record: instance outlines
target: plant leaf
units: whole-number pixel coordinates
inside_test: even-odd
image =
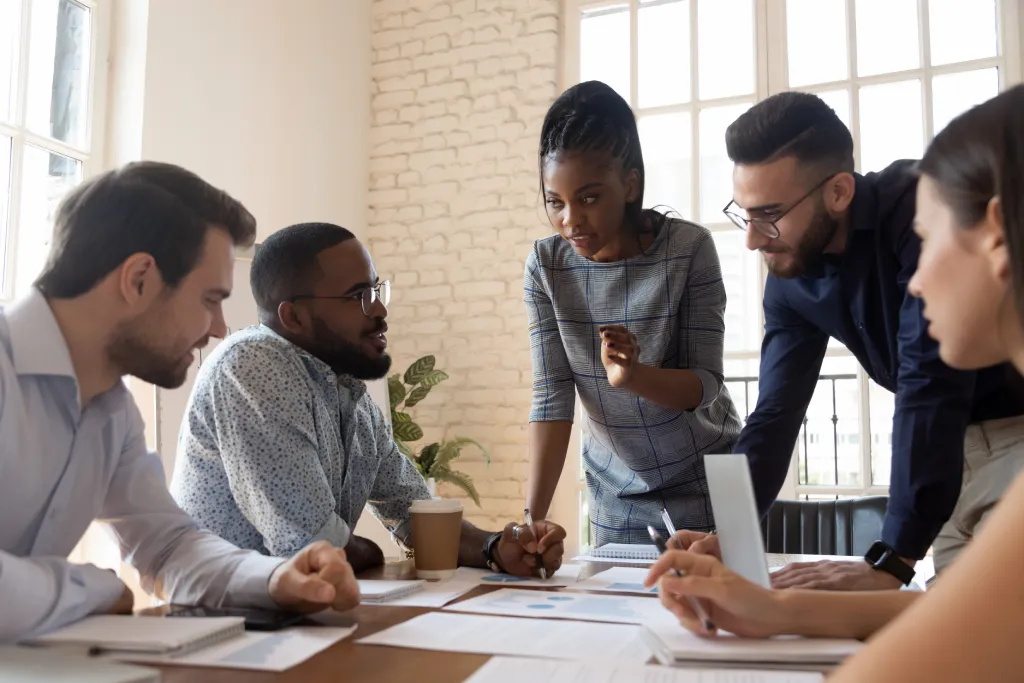
[[[436,461],[436,457],[439,447],[439,443],[432,443],[421,450],[418,461],[425,476],[430,477]]]
[[[433,370],[423,377],[419,384],[421,387],[433,387],[450,378],[445,372],[438,370]]]
[[[431,476],[438,482],[442,482],[451,484],[463,490],[474,502],[480,508],[480,497],[470,477],[466,474],[443,467],[438,471],[433,472]]]
[[[460,456],[463,448],[471,445],[476,447],[482,454],[486,464],[489,465],[491,461],[490,454],[480,443],[473,439],[465,437],[456,437],[442,443],[437,456],[437,462],[441,464],[446,465]]]
[[[406,393],[406,389],[399,377],[400,376],[396,374],[388,378],[388,386],[390,406],[393,409],[397,407],[405,397]]]
[[[429,393],[432,387],[422,386],[416,386],[408,395],[406,399],[405,406],[407,408],[413,407],[425,398]]]
[[[404,377],[405,383],[409,385],[417,385],[433,370],[435,363],[435,358],[432,354],[421,358],[413,363],[406,371]]]
[[[411,416],[407,413],[398,411],[392,411],[392,423],[400,423],[411,422],[412,420]]]
[[[408,422],[396,422],[393,426],[393,435],[396,440],[399,439],[406,442],[416,441],[423,437],[423,433],[421,428],[415,423],[410,421]]]

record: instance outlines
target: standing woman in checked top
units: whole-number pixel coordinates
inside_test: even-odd
[[[556,234],[538,241],[527,258],[524,283],[533,366],[533,400],[529,432],[531,471],[526,503],[538,520],[547,514],[567,453],[577,393],[584,407],[583,452],[594,543],[649,543],[646,525],[662,528],[661,511],[666,508],[677,528],[712,530],[713,519],[701,456],[708,453],[728,453],[742,426],[723,380],[723,349],[726,296],[715,246],[708,229],[643,207],[644,167],[635,118],[627,103],[607,85],[593,80],[570,88],[549,109],[542,128],[539,153],[541,185],[547,215]]]

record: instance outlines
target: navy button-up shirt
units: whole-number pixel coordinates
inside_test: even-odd
[[[953,510],[961,489],[965,429],[969,423],[1024,414],[1024,394],[1019,376],[1007,364],[971,373],[953,370],[940,361],[937,343],[928,336],[922,302],[906,292],[920,254],[920,241],[911,228],[915,211],[916,179],[912,161],[899,161],[880,172],[857,177],[846,250],[840,256],[827,256],[821,271],[791,280],[768,276],[764,297],[765,335],[762,345],[758,402],[733,450],[748,455],[760,510],[764,514],[781,489],[805,413],[815,389],[829,336],[845,344],[876,383],[896,394],[893,421],[890,497],[882,538],[904,557],[921,558]]]

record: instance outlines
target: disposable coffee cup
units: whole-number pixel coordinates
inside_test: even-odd
[[[410,508],[416,572],[419,579],[447,579],[454,575],[457,568],[463,510],[461,502],[457,500],[434,498],[414,501]]]

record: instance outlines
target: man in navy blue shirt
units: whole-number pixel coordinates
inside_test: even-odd
[[[864,176],[854,173],[852,134],[825,103],[814,95],[784,92],[758,104],[730,125],[726,137],[728,153],[734,164],[734,200],[725,208],[729,219],[747,232],[747,248],[762,252],[769,271],[764,295],[765,333],[761,354],[758,402],[733,450],[749,456],[760,512],[765,513],[784,482],[805,412],[814,392],[830,336],[848,347],[875,382],[895,393],[890,497],[881,539],[872,550],[876,567],[862,561],[791,566],[776,575],[774,585],[860,590],[897,588],[933,543],[939,569],[964,545],[1013,477],[1020,457],[996,458],[1024,440],[1024,396],[1015,373],[1006,365],[975,372],[954,371],[939,359],[938,345],[929,337],[921,301],[907,293],[907,283],[916,269],[921,243],[912,230],[917,179],[912,161],[898,161],[882,171]],[[975,456],[981,464],[997,458],[1006,471],[966,479],[961,507],[945,529],[960,496],[967,436],[968,472]],[[973,480],[984,490],[977,494],[966,489]]]

